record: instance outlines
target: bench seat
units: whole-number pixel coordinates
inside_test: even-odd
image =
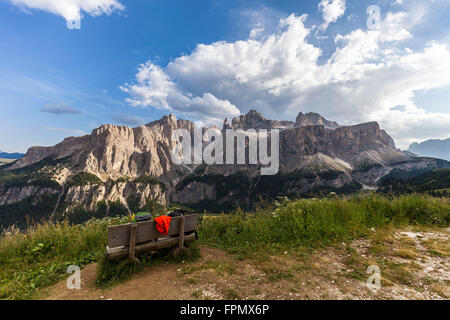
[[[196,240],[195,232],[198,222],[198,213],[177,217],[172,217],[169,228],[168,235],[161,235],[156,228],[156,224],[155,220],[124,224],[115,226],[108,227],[108,245],[106,248],[107,258],[110,260],[120,259],[128,256],[137,262],[136,254],[164,249],[178,246],[180,250],[184,250],[184,244],[192,242]]]

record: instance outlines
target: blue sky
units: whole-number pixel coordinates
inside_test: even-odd
[[[448,102],[450,97],[450,2],[446,0],[425,1],[391,0],[376,1],[344,0],[303,1],[280,0],[251,1],[233,0],[219,1],[127,0],[0,0],[0,96],[1,120],[0,151],[23,152],[32,145],[54,145],[66,136],[88,134],[94,128],[106,123],[137,125],[152,121],[173,111],[177,116],[210,124],[255,108],[270,118],[293,120],[298,112],[316,111],[343,124],[377,120],[394,137],[399,146],[404,148],[413,141],[450,137],[450,114]],[[367,6],[377,4],[381,13],[381,26],[376,30],[367,30]],[[80,18],[81,29],[69,29],[65,21]]]

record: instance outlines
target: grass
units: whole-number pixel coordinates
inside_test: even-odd
[[[199,290],[195,290],[192,294],[192,296],[196,299],[200,299],[202,296],[202,292]]]
[[[450,219],[450,204],[448,199],[439,199],[427,196],[417,195],[402,196],[392,199],[380,196],[373,195],[366,197],[355,198],[315,199],[291,201],[287,200],[275,207],[272,206],[260,209],[257,214],[249,215],[244,212],[207,219],[201,225],[199,231],[199,237],[204,244],[234,252],[238,251],[250,253],[259,249],[268,250],[273,249],[277,250],[307,246],[325,245],[366,236],[373,227],[378,228],[392,225],[399,226],[411,224],[442,226],[448,226]]]
[[[210,261],[207,262],[199,266],[195,266],[189,265],[184,266],[180,269],[179,276],[181,276],[193,274],[199,271],[208,270],[213,270],[220,276],[233,275],[235,272],[235,266],[229,263],[222,262],[222,263]]]
[[[273,269],[271,270],[266,270],[267,275],[268,273],[268,279],[271,281],[275,281],[273,282],[284,280],[288,280],[293,278],[293,274],[288,272],[281,271],[279,270]]]
[[[241,299],[240,295],[233,289],[231,288],[229,288],[225,290],[225,298],[228,300],[237,300]]]
[[[69,265],[77,265],[81,267],[98,259],[104,251],[107,240],[107,229],[108,225],[120,222],[113,219],[98,220],[94,219],[82,225],[71,225],[67,222],[54,224],[46,223],[31,228],[24,232],[12,228],[8,230],[0,240],[0,299],[28,299],[34,297],[38,290],[53,284],[66,277],[66,270]]]
[[[450,245],[448,239],[430,239],[425,241],[424,242],[424,246],[425,244],[428,249],[428,253],[435,256],[444,257],[450,257]]]
[[[416,251],[410,248],[402,248],[394,252],[395,255],[401,258],[408,259],[415,259],[419,257],[419,256]]]
[[[450,205],[449,200],[417,195],[410,195],[391,199],[379,196],[326,199],[317,199],[290,201],[286,200],[276,205],[266,206],[251,214],[239,210],[234,214],[205,219],[199,227],[199,243],[224,249],[237,256],[236,263],[250,255],[263,262],[266,253],[283,250],[299,254],[299,258],[318,246],[331,245],[371,235],[371,228],[376,228],[378,234],[388,227],[409,225],[442,226],[449,226]],[[180,262],[169,259],[167,252],[162,252],[140,256],[142,263],[137,265],[127,260],[112,262],[106,261],[104,252],[107,241],[107,226],[127,222],[128,217],[117,218],[93,219],[79,225],[71,225],[67,222],[39,224],[22,232],[11,227],[0,239],[0,299],[28,299],[36,297],[40,290],[67,277],[66,270],[69,265],[77,265],[81,267],[92,262],[98,262],[97,286],[107,287],[125,280],[144,269],[156,264]],[[234,265],[219,263],[206,266],[224,276],[235,272]],[[291,272],[286,271],[269,273],[269,281],[289,280],[292,276]],[[198,245],[191,245],[183,259],[185,262],[194,261],[199,257]],[[397,272],[392,277],[407,282],[405,268],[399,265],[393,267]],[[384,253],[389,240],[381,236],[379,240],[374,242],[379,253]],[[448,254],[448,246],[444,243],[436,243],[433,249],[438,254]],[[354,252],[349,252],[348,266],[363,264]],[[182,267],[185,274],[192,273],[188,263]],[[356,273],[349,276],[358,278],[364,275]],[[405,256],[413,256],[412,252],[401,252]]]
[[[154,254],[149,254],[140,256],[142,264],[138,265],[127,260],[112,262],[106,260],[105,249],[107,242],[107,226],[128,222],[128,217],[115,217],[117,218],[93,219],[79,225],[71,225],[67,222],[41,224],[31,228],[24,232],[14,228],[8,229],[0,240],[0,299],[29,299],[35,297],[39,290],[54,284],[68,276],[66,272],[68,266],[73,265],[83,266],[93,262],[99,262],[97,285],[101,287],[107,287],[127,279],[139,271],[156,264],[173,261],[164,251]],[[190,246],[185,255],[179,258],[188,261],[195,260],[199,255],[199,250],[195,244]]]

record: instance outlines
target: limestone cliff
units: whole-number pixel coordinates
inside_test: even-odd
[[[37,215],[32,211],[39,206],[40,217],[66,216],[81,206],[86,212],[97,213],[102,208],[101,214],[108,214],[113,206],[120,206],[124,213],[157,204],[163,205],[169,202],[209,205],[215,204],[219,209],[252,204],[262,197],[274,197],[280,195],[303,195],[318,189],[322,192],[339,191],[353,192],[363,188],[376,188],[379,179],[394,169],[410,171],[434,169],[440,165],[433,158],[414,158],[396,149],[392,138],[374,122],[348,126],[342,126],[315,113],[299,114],[294,122],[267,119],[255,110],[223,123],[223,129],[280,129],[280,171],[276,176],[259,176],[261,165],[177,165],[172,162],[170,153],[176,142],[170,140],[175,129],[186,129],[192,133],[195,124],[187,120],[178,119],[172,114],[143,126],[133,128],[114,125],[104,125],[81,137],[71,137],[52,147],[31,147],[24,157],[0,170],[0,224],[7,225],[16,219],[23,220],[26,214]]]

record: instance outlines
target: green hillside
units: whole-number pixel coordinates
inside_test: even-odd
[[[423,173],[417,176],[410,176],[406,173],[401,171],[394,171],[381,179],[380,184],[380,191],[383,192],[406,193],[411,193],[415,192],[422,193],[428,193],[440,196],[445,196],[449,194],[450,182],[450,168],[443,169],[438,169]]]
[[[0,166],[10,163],[11,163],[17,160],[13,159],[6,159],[0,158]]]

